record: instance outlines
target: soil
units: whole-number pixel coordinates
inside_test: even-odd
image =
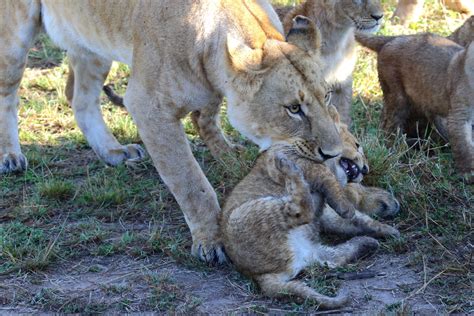
[[[51,269],[42,272],[0,277],[0,313],[35,313],[49,310],[57,312],[73,312],[85,304],[92,307],[88,311],[112,313],[131,311],[161,311],[172,310],[179,313],[203,313],[207,314],[240,313],[260,313],[282,314],[295,311],[294,306],[264,298],[251,284],[241,277],[229,267],[195,269],[182,266],[164,256],[154,256],[136,260],[128,256],[82,258],[79,262],[64,262]],[[359,266],[363,269],[368,269],[378,276],[356,280],[343,280],[340,290],[351,293],[352,303],[344,308],[333,312],[340,314],[375,314],[395,308],[399,310],[405,306],[418,315],[433,315],[446,312],[433,295],[423,292],[423,271],[417,272],[410,268],[407,257],[398,255],[379,254],[363,261]],[[316,312],[313,307],[303,308],[297,313]]]

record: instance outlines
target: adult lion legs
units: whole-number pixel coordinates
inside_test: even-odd
[[[144,158],[144,151],[140,146],[133,144],[122,146],[111,133],[107,127],[103,119],[100,107],[100,95],[103,84],[109,72],[111,62],[91,53],[92,54],[78,56],[69,54],[70,66],[70,71],[66,89],[66,96],[73,109],[75,117],[79,127],[86,138],[89,144],[98,156],[108,164],[114,166],[119,164],[126,160],[136,161]]]
[[[16,18],[4,19],[0,19],[0,28],[2,31],[2,36],[0,36],[0,174],[25,170],[27,166],[27,158],[22,154],[19,141],[18,127],[17,108],[19,103],[18,90],[24,70],[28,51],[32,44],[34,39],[40,28],[40,6],[34,1],[5,1],[0,4],[0,12],[2,12],[2,16],[9,16],[13,17],[17,16],[15,12],[20,11],[24,13],[27,17]]]

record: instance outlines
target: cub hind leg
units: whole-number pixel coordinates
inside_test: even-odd
[[[335,309],[347,304],[350,298],[348,295],[340,294],[335,297],[331,297],[320,294],[310,287],[300,281],[288,281],[285,274],[265,274],[255,278],[261,290],[266,296],[273,297],[295,296],[306,300],[310,300],[318,303],[320,309]]]
[[[76,120],[79,127],[86,138],[89,144],[98,156],[109,165],[115,166],[127,160],[132,161],[142,160],[145,154],[144,150],[138,145],[133,144],[125,145],[124,146],[119,143],[107,127],[103,119],[100,107],[100,94],[102,90],[103,84],[110,70],[111,62],[93,54],[83,55],[79,55],[69,54],[70,66],[70,72],[66,89],[66,95],[73,109]]]
[[[40,6],[37,1],[18,0],[16,1],[3,1],[0,4],[0,12],[2,12],[2,17],[0,20],[0,29],[2,33],[0,37],[0,174],[26,170],[27,164],[27,158],[22,154],[19,141],[18,126],[17,107],[19,103],[19,99],[17,94],[23,74],[26,63],[27,54],[40,27]]]

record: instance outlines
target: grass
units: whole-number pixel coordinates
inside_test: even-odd
[[[114,258],[118,256],[138,260],[158,256],[171,259],[182,267],[209,273],[210,269],[190,256],[191,237],[178,206],[158,176],[150,160],[131,166],[107,167],[96,158],[78,129],[64,95],[67,61],[62,51],[55,48],[43,34],[30,54],[30,60],[21,87],[20,134],[23,151],[29,160],[29,169],[24,174],[0,176],[0,274],[14,278],[21,276],[28,277],[38,271],[51,272],[63,265],[89,258]],[[423,143],[420,150],[411,150],[401,138],[391,147],[387,147],[379,129],[382,95],[377,79],[374,54],[362,50],[354,76],[354,131],[363,144],[370,163],[371,171],[364,183],[392,190],[401,203],[402,212],[393,222],[402,232],[402,239],[382,242],[383,253],[407,255],[413,268],[425,275],[425,287],[417,290],[433,293],[449,312],[469,312],[472,269],[472,220],[474,189],[460,182],[455,174],[450,149],[430,140]],[[21,303],[46,311],[77,313],[99,313],[111,307],[121,311],[170,310],[177,312],[191,312],[200,302],[175,283],[172,276],[145,275],[140,281],[149,290],[149,297],[137,307],[136,302],[122,293],[123,299],[109,304],[91,301],[86,297],[66,297],[60,292],[47,289],[23,294]],[[244,140],[229,124],[223,111],[223,129],[232,140],[246,145],[248,149],[240,158],[229,157],[220,162],[214,161],[186,118],[184,122],[195,155],[222,201],[232,188],[248,171],[257,154],[257,149]],[[446,35],[461,23],[460,15],[443,9],[436,1],[427,1],[425,15],[406,29],[387,21],[380,33],[394,34],[430,31]],[[121,143],[141,143],[138,132],[129,115],[123,109],[112,106],[104,97],[102,101],[104,118]],[[313,268],[303,277],[322,293],[334,294],[341,282],[320,277],[327,271],[323,268]],[[127,66],[114,64],[109,79],[119,93],[124,93],[129,71]],[[281,307],[288,311],[301,312],[312,310],[310,304],[288,304]],[[234,281],[254,296],[257,292],[251,283],[238,277]],[[263,302],[247,308],[250,313],[268,312],[269,304]],[[384,307],[387,313],[406,311],[407,307],[401,303]],[[383,1],[388,17],[393,11],[393,1]],[[130,291],[126,288],[107,288],[105,292],[118,293]],[[105,269],[99,265],[91,265],[91,274]],[[283,5],[292,1],[282,0]]]

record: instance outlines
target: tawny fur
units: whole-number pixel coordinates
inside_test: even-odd
[[[291,280],[303,269],[313,263],[326,264],[332,267],[337,267],[368,254],[378,247],[377,241],[369,237],[355,237],[342,244],[331,247],[323,244],[319,238],[319,229],[344,236],[370,235],[377,237],[399,236],[399,232],[394,228],[376,221],[353,208],[361,206],[368,212],[374,211],[382,200],[393,205],[386,205],[385,211],[392,207],[392,215],[398,211],[398,202],[386,192],[378,189],[369,193],[370,188],[363,191],[356,184],[343,187],[339,184],[347,182],[344,172],[340,173],[340,157],[328,160],[324,164],[300,156],[292,144],[278,144],[273,146],[259,157],[253,169],[234,189],[224,205],[221,221],[221,229],[225,247],[230,258],[238,270],[256,281],[265,295],[275,297],[290,295],[317,302],[321,308],[336,308],[345,304],[348,298],[345,294],[333,298],[321,295],[302,282]],[[344,143],[344,153],[351,156],[361,154],[356,146],[350,141]],[[349,140],[354,137],[346,130],[342,130],[343,139]]]
[[[383,11],[379,0],[361,0],[359,4],[351,0],[308,0],[286,13],[286,9],[277,11],[282,19],[286,32],[291,27],[292,19],[297,15],[303,15],[314,21],[321,31],[322,41],[321,55],[324,67],[323,74],[326,81],[332,86],[333,94],[333,103],[337,108],[342,117],[343,122],[350,125],[350,111],[352,100],[352,74],[356,60],[356,47],[354,37],[354,32],[375,32],[381,27]]]
[[[467,47],[473,40],[474,42],[474,16],[471,16],[457,29],[450,35],[447,38],[453,41],[462,46]]]
[[[412,137],[418,135],[410,135],[414,128],[413,123],[418,120],[427,121],[434,124],[442,135],[449,140],[453,151],[455,165],[458,171],[470,182],[474,182],[474,149],[473,136],[474,110],[474,43],[465,48],[448,39],[432,34],[418,34],[418,35],[383,37],[374,37],[358,35],[357,40],[364,46],[378,52],[378,71],[380,83],[384,94],[385,103],[381,117],[383,129],[390,135],[399,129]]]
[[[399,0],[392,20],[396,20],[405,25],[412,21],[417,21],[421,15],[423,11],[424,0]],[[474,13],[474,2],[471,0],[441,0],[440,2],[447,6],[450,9],[461,13],[470,15]]]
[[[194,111],[210,113],[210,121],[215,122],[222,98],[226,96],[230,122],[243,134],[263,148],[269,147],[273,142],[293,138],[296,131],[302,144],[309,144],[314,151],[311,155],[337,155],[341,153],[341,143],[335,126],[324,103],[326,88],[319,71],[320,65],[314,61],[320,50],[314,37],[315,31],[309,31],[289,42],[285,41],[282,25],[268,1],[260,0],[224,0],[214,1],[164,0],[160,1],[142,0],[88,0],[74,1],[52,0],[18,0],[0,2],[0,111],[0,174],[26,169],[26,160],[20,149],[17,120],[18,90],[27,54],[35,36],[42,26],[57,44],[67,50],[71,66],[66,93],[79,126],[89,144],[101,159],[113,166],[127,160],[140,160],[144,151],[137,145],[121,145],[107,128],[100,112],[99,95],[112,61],[117,60],[132,66],[132,73],[124,102],[137,125],[141,137],[161,177],[175,197],[183,212],[193,238],[192,253],[207,261],[223,261],[224,257],[219,236],[217,219],[220,209],[215,192],[192,154],[180,120],[189,113]],[[298,120],[288,115],[286,107],[296,103],[304,104],[308,120]],[[226,141],[221,137],[217,143],[226,148]]]

